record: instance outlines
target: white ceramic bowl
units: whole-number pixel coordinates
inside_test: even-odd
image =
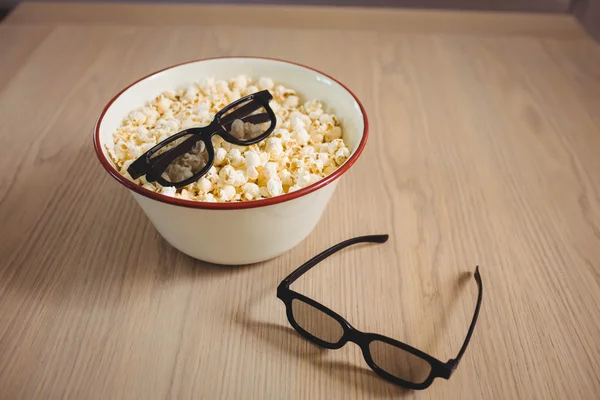
[[[276,257],[297,245],[310,234],[318,222],[340,178],[358,158],[367,142],[368,122],[363,106],[350,90],[331,77],[308,67],[284,61],[264,58],[234,57],[209,59],[190,62],[167,68],[140,79],[123,90],[110,101],[99,116],[94,131],[94,145],[99,160],[108,173],[129,190],[157,230],[167,242],[189,256],[212,263],[234,265],[253,263]],[[295,90],[305,99],[318,99],[334,111],[341,121],[343,129],[343,138],[351,150],[351,155],[344,165],[325,178],[298,191],[267,199],[243,202],[223,203],[197,202],[174,198],[152,192],[130,181],[118,172],[107,153],[105,145],[112,144],[112,134],[131,110],[141,106],[165,90],[183,87],[204,77],[212,77],[216,79],[230,79],[242,73],[256,78],[264,76]]]

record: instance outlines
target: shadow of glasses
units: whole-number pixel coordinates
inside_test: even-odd
[[[440,354],[439,347],[440,345],[447,349],[448,337],[443,334],[439,334],[439,332],[448,332],[448,326],[453,314],[460,308],[460,298],[466,295],[464,289],[470,284],[474,286],[477,284],[473,276],[473,272],[461,272],[459,277],[455,282],[452,288],[451,296],[448,302],[444,304],[443,308],[439,313],[440,317],[439,328],[431,332],[424,343],[430,354]],[[450,353],[453,358],[458,349],[450,349]],[[465,327],[465,334],[468,327],[467,324]],[[469,310],[464,312],[468,314]],[[459,338],[460,341],[465,338]]]
[[[330,350],[318,347],[298,334],[293,328],[269,322],[265,322],[248,318],[244,311],[239,311],[235,317],[236,322],[242,325],[245,329],[265,343],[293,357],[299,358],[308,364],[309,368],[315,368],[326,378],[332,378],[344,385],[349,386],[351,390],[357,390],[372,396],[382,398],[390,398],[407,395],[411,391],[393,384],[377,376],[371,369],[345,362],[325,359]]]

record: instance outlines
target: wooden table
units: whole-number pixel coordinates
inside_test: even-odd
[[[600,49],[568,15],[546,15],[259,7],[25,4],[0,25],[0,261],[0,399],[372,399],[377,398],[510,399],[596,399],[600,389]],[[342,181],[320,224],[307,240],[284,256],[258,265],[231,268],[203,264],[179,253],[162,240],[126,191],[100,168],[92,148],[91,129],[102,107],[122,86],[158,68],[191,59],[240,54],[278,57],[310,65],[345,81],[363,101],[372,124],[371,139],[361,160]],[[362,330],[393,336],[444,360],[455,356],[464,338],[476,300],[476,284],[470,274],[480,264],[485,291],[479,323],[462,362],[450,380],[438,380],[425,392],[404,391],[378,378],[367,367],[358,348],[351,344],[338,351],[320,351],[292,331],[274,289],[283,277],[311,256],[345,238],[372,233],[390,233],[388,244],[359,247],[342,252],[299,280],[295,289],[329,305]]]

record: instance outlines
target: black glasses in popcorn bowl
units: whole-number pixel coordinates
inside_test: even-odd
[[[473,275],[478,286],[478,297],[473,317],[465,339],[456,357],[444,362],[405,343],[379,334],[362,332],[353,327],[347,320],[327,307],[312,299],[290,289],[290,285],[312,268],[331,255],[351,245],[361,243],[385,243],[389,235],[373,235],[354,238],[340,243],[315,256],[286,277],[277,288],[277,297],[285,304],[288,321],[300,335],[319,346],[328,349],[339,349],[349,342],[353,342],[361,348],[364,359],[370,368],[381,377],[402,387],[418,390],[428,388],[436,377],[449,379],[461,360],[471,339],[481,306],[483,291],[481,278],[478,266]]]
[[[244,146],[255,144],[265,139],[274,131],[276,124],[276,117],[268,102],[273,98],[268,90],[263,90],[238,99],[222,109],[216,114],[210,124],[206,126],[186,129],[171,136],[150,149],[130,165],[127,171],[134,180],[146,174],[146,181],[151,182],[156,182],[163,186],[183,187],[198,180],[209,171],[214,162],[215,151],[211,140],[213,136],[218,135],[224,140],[232,144]]]

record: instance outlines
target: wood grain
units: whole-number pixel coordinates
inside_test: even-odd
[[[152,20],[104,20],[123,6],[77,6],[78,21],[64,5],[24,5],[0,28],[0,144],[0,261],[0,397],[4,399],[330,399],[419,398],[502,399],[596,399],[600,389],[600,50],[570,17],[513,15],[524,26],[529,17],[533,28],[523,31],[502,24],[510,15],[503,15],[487,29],[476,20],[494,21],[493,14],[467,14],[460,30],[460,14],[448,13],[449,24],[433,28],[432,18],[444,22],[444,13],[393,12],[397,19],[423,18],[424,28],[393,26],[387,10],[370,11],[367,20],[383,22],[358,28],[332,29],[296,21],[264,27],[218,23],[179,26],[172,21],[156,26]],[[362,159],[341,182],[319,226],[301,245],[279,258],[260,264],[236,268],[208,265],[178,253],[161,239],[128,193],[103,171],[92,152],[91,129],[102,106],[124,85],[153,70],[189,59],[242,54],[278,57],[311,65],[346,82],[365,104],[372,125],[372,136]],[[316,253],[346,238],[369,233],[390,233],[388,244],[356,247],[340,253],[297,281],[295,289],[337,310],[360,330],[378,332],[405,341],[443,360],[455,356],[465,336],[476,298],[476,284],[469,274],[480,264],[485,291],[479,323],[462,363],[449,381],[438,380],[425,392],[404,391],[377,378],[367,367],[358,348],[350,344],[339,351],[320,351],[289,329],[283,305],[275,297],[276,286],[286,274]],[[170,14],[199,19],[215,7],[172,6]],[[160,6],[136,6],[138,15],[159,17]],[[284,19],[296,9],[263,8]],[[343,18],[363,21],[357,10],[341,10]],[[336,13],[325,9],[315,19]]]
[[[334,30],[363,30],[391,31],[397,33],[450,33],[488,35],[548,35],[563,39],[581,37],[586,34],[573,22],[573,18],[558,14],[537,14],[506,12],[448,11],[429,11],[340,7],[315,7],[215,5],[165,4],[144,5],[125,3],[107,5],[99,3],[86,4],[70,2],[61,3],[33,2],[26,1],[4,20],[5,24],[33,25],[75,24],[98,25],[130,25],[134,20],[136,25],[164,26],[169,25],[236,27],[249,27],[290,28]]]

